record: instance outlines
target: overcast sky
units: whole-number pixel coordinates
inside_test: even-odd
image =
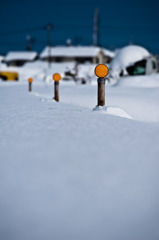
[[[33,45],[33,50],[41,51],[47,43],[47,31],[41,28],[48,23],[52,23],[54,27],[52,34],[52,45],[61,45],[65,44],[67,38],[71,38],[74,45],[75,44],[79,44],[88,45],[92,44],[93,23],[93,19],[95,8],[99,8],[100,18],[100,42],[102,46],[112,49],[124,46],[130,43],[138,44],[144,46],[151,52],[159,55],[159,16],[158,12],[159,8],[159,3],[155,0],[149,1],[145,0],[113,0],[109,1],[105,0],[83,0],[79,1],[65,0],[47,0],[43,1],[31,0],[6,0],[1,3],[0,26],[0,54],[4,53],[10,50],[25,50],[26,44],[26,36],[30,35],[35,41]]]

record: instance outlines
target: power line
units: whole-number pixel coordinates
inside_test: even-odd
[[[0,32],[0,36],[9,35],[23,33],[36,31],[40,31],[44,29],[44,27],[38,27],[36,28],[28,28],[21,30],[10,31],[4,32]]]
[[[143,33],[153,32],[154,31],[157,35],[158,33],[158,31],[156,31],[156,28],[152,26],[148,28],[147,26],[143,26],[137,25],[139,26],[133,26],[129,25],[129,26],[120,25],[100,24],[100,26],[101,32],[114,31],[114,30],[121,31],[127,30],[132,31],[139,31]],[[46,26],[43,26],[39,27],[22,29],[11,31],[0,32],[0,36],[4,36],[18,34],[31,32],[40,31],[46,30]],[[54,31],[63,31],[63,27],[65,30],[66,28],[70,29],[72,28],[77,30],[78,29],[90,29],[91,32],[92,30],[92,25],[74,24],[58,24],[54,29]]]

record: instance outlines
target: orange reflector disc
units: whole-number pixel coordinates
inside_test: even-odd
[[[56,81],[60,81],[61,77],[62,76],[58,73],[55,73],[53,76],[53,80]]]
[[[28,78],[28,82],[31,83],[33,82],[33,78]]]
[[[103,78],[107,76],[109,71],[107,66],[103,64],[100,64],[96,66],[95,71],[96,76],[100,78]]]

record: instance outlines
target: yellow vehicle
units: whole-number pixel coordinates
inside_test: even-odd
[[[7,71],[0,71],[0,79],[1,79],[5,81],[17,81],[19,78],[19,74],[17,72]]]

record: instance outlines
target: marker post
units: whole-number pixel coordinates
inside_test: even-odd
[[[59,82],[61,79],[61,75],[59,73],[55,73],[53,76],[54,84],[54,97],[55,101],[59,102]]]
[[[32,90],[32,86],[33,78],[28,78],[28,89],[30,93]]]
[[[107,66],[103,64],[98,64],[100,65],[97,65],[95,69],[95,73],[98,78],[97,80],[98,84],[98,88],[97,93],[98,93],[97,102],[97,106],[104,106],[105,104],[105,84],[106,78],[105,78],[108,74],[108,68]]]

